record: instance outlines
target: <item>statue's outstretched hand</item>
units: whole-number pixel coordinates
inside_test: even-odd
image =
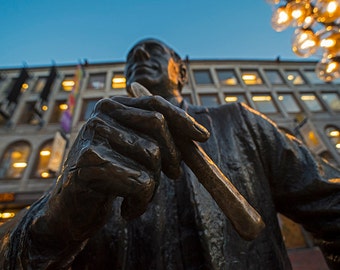
[[[103,99],[96,104],[93,114],[81,130],[70,152],[69,158],[66,163],[75,174],[75,181],[95,191],[103,194],[124,197],[122,208],[122,216],[128,220],[140,215],[145,211],[159,181],[161,170],[170,178],[177,178],[180,173],[180,165],[181,157],[173,138],[182,137],[204,142],[209,137],[209,132],[181,109],[173,105],[161,97],[155,96],[138,98],[116,97],[109,99]]]

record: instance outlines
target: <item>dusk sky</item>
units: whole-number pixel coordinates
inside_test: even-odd
[[[284,60],[300,60],[291,51],[291,39],[293,28],[277,34],[270,25],[272,7],[263,0],[214,0],[210,1],[196,0],[179,0],[167,1],[145,0],[60,0],[56,1],[40,0],[0,0],[0,37],[0,67],[11,67],[49,65],[54,61],[57,65],[68,64],[73,64],[86,59],[91,63],[117,61],[124,61],[129,48],[140,39],[150,37],[160,39],[170,45],[183,57],[187,56],[191,59],[255,59],[271,60],[279,56]]]

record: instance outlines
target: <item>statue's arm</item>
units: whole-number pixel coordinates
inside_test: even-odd
[[[65,172],[60,176],[68,178],[65,183],[61,183],[51,193],[47,194],[41,199],[30,207],[23,216],[14,220],[2,239],[1,245],[1,263],[2,269],[26,269],[27,267],[31,269],[62,269],[66,268],[78,253],[79,253],[86,243],[88,238],[105,223],[108,214],[111,208],[111,203],[114,197],[104,195],[80,185],[77,185],[74,180],[74,174],[69,172]]]
[[[277,207],[280,212],[298,223],[302,224],[307,231],[311,232],[317,244],[321,249],[328,264],[333,269],[340,269],[340,172],[321,160],[317,161],[303,146],[296,146],[297,149],[285,149],[281,157],[287,165],[282,165],[277,171],[286,178],[277,179],[274,184],[275,188],[275,198]]]
[[[317,160],[302,143],[295,138],[279,131],[276,126],[262,118],[261,116],[252,114],[245,110],[244,113],[248,119],[256,128],[254,133],[259,144],[263,159],[263,164],[270,182],[273,198],[278,211],[300,224],[314,236],[324,254],[326,261],[332,269],[340,269],[340,184],[335,182],[340,181],[340,171],[325,162],[321,160]]]
[[[170,177],[177,177],[179,173],[180,155],[173,141],[171,133],[168,128],[167,122],[176,122],[176,126],[187,138],[205,140],[209,134],[181,110],[159,97],[149,97],[140,99],[121,98],[103,100],[98,103],[89,121],[84,125],[70,150],[62,172],[55,187],[39,201],[31,206],[24,217],[17,219],[1,239],[1,249],[0,268],[7,269],[25,268],[38,269],[68,269],[74,258],[85,246],[89,238],[95,234],[107,221],[111,212],[113,200],[118,197],[124,197],[121,207],[121,216],[126,220],[139,216],[145,211],[159,180],[161,170]]]

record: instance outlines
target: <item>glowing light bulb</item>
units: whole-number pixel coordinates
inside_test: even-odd
[[[63,103],[64,104],[60,104],[59,107],[59,109],[63,111],[68,109],[68,105]]]
[[[280,32],[284,30],[291,25],[292,18],[287,11],[285,6],[282,6],[277,9],[274,12],[272,16],[271,23],[272,26],[275,31]]]
[[[332,137],[339,137],[340,136],[340,132],[338,130],[334,130],[332,131],[328,134]]]
[[[41,175],[42,178],[48,178],[50,174],[47,172],[42,172]]]
[[[321,40],[320,45],[322,48],[326,50],[327,54],[331,55],[332,56],[338,55],[340,52],[340,34],[339,32],[329,31],[328,34],[328,36]]]
[[[319,42],[313,31],[308,29],[306,30],[303,29],[301,30],[296,31],[294,40],[293,41],[292,49],[295,54],[300,57],[308,57],[312,55],[317,51]]]
[[[293,1],[289,2],[286,6],[286,9],[288,13],[292,18],[292,22],[293,26],[300,26],[304,23],[306,18],[310,16],[312,12],[312,8],[309,2],[310,1],[301,0],[299,1]]]
[[[42,150],[41,152],[40,150],[40,155],[43,156],[48,156],[52,153],[48,150]]]
[[[324,81],[329,82],[335,79],[340,78],[340,67],[338,59],[334,58],[323,58],[316,66],[316,73],[319,78]]]
[[[16,162],[11,165],[15,168],[24,168],[28,165],[27,164],[26,162]]]
[[[340,16],[340,1],[338,0],[318,0],[315,4],[314,13],[317,17],[317,20],[322,23],[328,24],[333,22],[339,18]]]

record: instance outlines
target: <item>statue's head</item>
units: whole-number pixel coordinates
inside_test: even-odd
[[[125,73],[127,81],[127,88],[129,92],[129,87],[133,82],[137,82],[145,86],[153,95],[160,95],[166,98],[174,95],[174,92],[180,92],[187,79],[187,73],[185,64],[177,53],[172,49],[161,41],[154,39],[144,39],[134,45],[127,55]]]

